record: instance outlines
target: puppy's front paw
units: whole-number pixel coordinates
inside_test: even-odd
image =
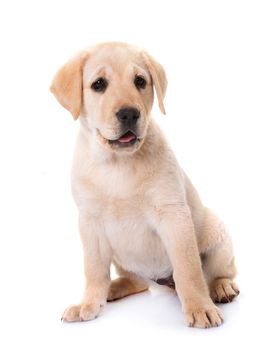
[[[193,327],[202,328],[206,328],[215,327],[220,325],[223,323],[223,319],[219,309],[214,305],[212,305],[208,307],[201,307],[194,309],[189,309],[185,313],[185,315],[188,326]]]
[[[69,307],[65,310],[61,319],[63,321],[67,322],[88,321],[93,319],[97,317],[100,311],[100,305],[96,306],[92,304],[81,304],[77,305],[74,305]]]

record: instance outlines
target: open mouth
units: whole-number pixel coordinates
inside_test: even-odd
[[[140,141],[139,140],[135,134],[131,131],[130,130],[123,134],[122,136],[115,140],[109,140],[109,142],[112,146],[113,145],[121,147],[127,147],[132,145],[136,143],[136,141]]]

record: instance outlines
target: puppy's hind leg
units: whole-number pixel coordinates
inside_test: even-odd
[[[202,266],[207,283],[209,287],[211,297],[214,302],[223,303],[227,303],[232,301],[239,294],[239,290],[233,280],[234,280],[236,273],[236,269],[234,261],[232,242],[224,225],[216,215],[206,208],[206,215],[203,227],[202,227],[199,238],[199,248],[202,258]]]
[[[148,290],[149,286],[146,281],[134,274],[126,271],[121,268],[122,267],[116,266],[116,269],[120,277],[112,281],[110,287],[107,300],[109,301],[113,301],[130,295],[142,292]]]

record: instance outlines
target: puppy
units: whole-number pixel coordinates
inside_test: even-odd
[[[165,114],[163,101],[167,85],[166,75],[162,66],[146,52],[124,43],[103,43],[80,53],[64,65],[57,73],[52,83],[51,90],[57,99],[81,124],[73,162],[72,177],[72,191],[79,213],[79,229],[83,245],[86,286],[82,300],[79,305],[71,306],[65,310],[62,319],[66,321],[87,321],[96,317],[106,302],[147,290],[151,280],[174,287],[180,299],[188,326],[206,328],[220,325],[223,321],[221,314],[214,302],[224,303],[232,301],[240,292],[233,281],[236,273],[231,241],[223,224],[212,211],[203,206],[195,188],[181,168],[158,126],[150,117],[155,90],[160,109]],[[115,266],[120,277],[111,282],[110,275],[111,262]]]

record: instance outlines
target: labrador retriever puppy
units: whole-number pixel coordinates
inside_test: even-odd
[[[80,304],[68,307],[61,318],[65,321],[87,321],[95,318],[106,302],[147,290],[151,280],[175,288],[181,302],[188,326],[206,328],[219,325],[224,321],[214,302],[223,303],[232,301],[240,292],[233,280],[236,273],[231,241],[224,225],[214,213],[203,205],[193,185],[180,167],[161,130],[150,116],[155,90],[160,109],[165,114],[163,101],[167,85],[166,75],[162,66],[145,51],[123,43],[103,43],[81,52],[65,64],[57,73],[52,83],[51,90],[57,99],[81,124],[73,162],[72,177],[72,192],[79,211],[79,228],[83,246],[86,283],[84,294]],[[113,262],[120,278],[110,281],[110,267]]]

